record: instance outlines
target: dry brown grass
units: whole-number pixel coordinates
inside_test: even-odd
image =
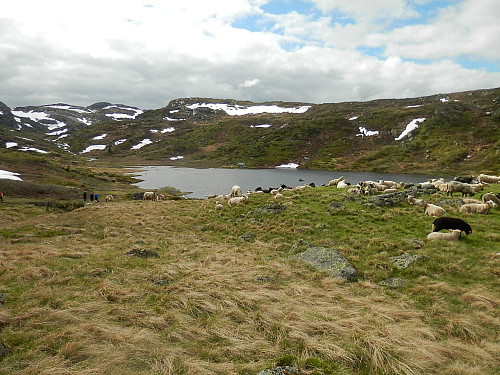
[[[411,293],[428,295],[433,304],[421,309],[416,299],[404,293],[387,291],[370,280],[349,284],[314,271],[288,256],[282,249],[289,247],[290,237],[297,228],[288,229],[286,238],[246,242],[239,239],[240,232],[269,230],[256,220],[243,230],[237,229],[243,218],[213,211],[211,201],[132,202],[123,201],[108,204],[90,205],[68,213],[39,213],[23,222],[16,219],[11,225],[19,229],[19,238],[2,240],[0,251],[0,275],[3,285],[0,292],[10,293],[6,306],[0,308],[0,335],[14,347],[13,354],[0,360],[4,374],[256,374],[286,354],[295,356],[300,367],[311,356],[337,365],[349,374],[435,374],[464,375],[489,374],[498,364],[498,338],[491,331],[498,327],[498,293],[483,288],[463,289],[424,278],[417,280]],[[470,307],[469,311],[451,313],[443,295],[452,296]],[[161,257],[145,259],[125,254],[134,248],[156,251]],[[46,237],[33,236],[43,227],[43,231],[65,228],[62,234]],[[366,245],[391,249],[391,242],[372,239]]]

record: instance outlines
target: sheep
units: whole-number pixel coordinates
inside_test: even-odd
[[[462,200],[465,204],[470,203],[478,204],[485,203],[480,200],[471,198],[463,198]]]
[[[446,217],[440,217],[435,219],[432,225],[432,232],[439,232],[440,230],[447,229],[454,230],[454,229],[463,231],[467,235],[472,234],[472,229],[470,225],[463,220],[458,218]]]
[[[447,182],[446,195],[448,195],[453,196],[453,192],[460,192],[462,193],[462,197],[466,196],[468,194],[471,196],[473,196],[475,192],[469,184],[462,183],[457,181],[452,181],[448,183]]]
[[[481,174],[477,177],[477,181],[480,183],[486,182],[487,183],[500,183],[500,178],[499,176],[495,176],[483,174]]]
[[[458,181],[464,183],[468,183],[470,184],[474,179],[474,177],[472,176],[456,176],[455,178],[454,176],[454,181]]]
[[[490,200],[483,204],[475,204],[471,203],[462,205],[459,209],[459,212],[465,214],[469,213],[484,214],[488,214],[491,208],[497,206],[494,202]]]
[[[155,191],[150,191],[148,192],[144,192],[143,196],[143,200],[149,200],[153,201],[155,199],[156,193]]]
[[[500,200],[498,196],[491,192],[490,192],[482,195],[481,200],[482,198],[482,203],[485,203],[490,200],[497,204],[498,205],[500,205]]]
[[[339,182],[344,180],[344,178],[342,175],[341,177],[329,181],[328,186],[337,186],[337,185]]]
[[[387,188],[389,189],[385,189],[383,192],[387,194],[394,193],[398,191],[398,189],[394,188]]]
[[[114,199],[113,195],[107,195],[105,199],[106,202],[110,202],[114,201]]]
[[[410,205],[417,206],[424,206],[426,202],[422,199],[415,199],[415,197],[411,195],[408,195],[408,201]]]
[[[237,185],[234,185],[231,190],[230,197],[237,197],[242,196],[241,188]]]
[[[248,196],[244,195],[236,197],[234,197],[230,198],[228,201],[228,205],[231,206],[236,205],[240,205],[247,204],[248,200]]]
[[[393,181],[388,181],[380,180],[377,182],[381,185],[387,186],[385,187],[387,188],[398,188],[399,186],[399,184]]]
[[[279,193],[277,193],[274,195],[274,199],[282,199],[284,197],[283,194]]]
[[[433,204],[425,203],[424,206],[424,212],[426,215],[433,216],[437,217],[442,216],[446,214],[446,211],[441,207]]]
[[[337,188],[347,188],[351,185],[349,183],[344,180],[340,181],[339,182],[337,185]]]
[[[458,241],[461,236],[461,230],[457,229],[458,230],[453,230],[448,233],[434,232],[432,232],[427,235],[427,239],[430,240],[439,240],[454,241]]]
[[[157,194],[156,199],[156,201],[165,200],[166,198],[164,194]]]
[[[216,201],[215,204],[216,202],[215,206],[215,210],[221,210],[223,209],[223,205],[219,202],[221,201]]]

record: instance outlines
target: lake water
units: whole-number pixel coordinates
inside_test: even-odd
[[[343,176],[349,182],[354,185],[361,181],[371,180],[376,181],[383,179],[399,182],[414,183],[424,182],[431,178],[436,178],[436,176],[403,174],[386,174],[363,172],[320,171],[316,170],[292,169],[234,169],[212,168],[205,169],[187,168],[181,168],[170,166],[146,166],[138,168],[142,170],[131,174],[142,181],[133,185],[146,189],[157,189],[167,186],[174,187],[183,192],[192,192],[185,197],[192,198],[205,198],[209,195],[216,194],[229,194],[233,185],[239,185],[243,192],[249,190],[253,191],[259,186],[263,188],[277,187],[283,184],[292,187],[314,182],[317,186],[326,185],[331,180]]]

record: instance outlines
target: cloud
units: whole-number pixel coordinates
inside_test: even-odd
[[[62,102],[78,105],[87,105],[100,101],[128,104],[146,109],[163,107],[173,98],[196,96],[243,99],[256,101],[283,100],[321,103],[326,102],[414,96],[500,86],[498,23],[495,16],[500,13],[500,3],[494,0],[449,0],[436,7],[426,0],[385,0],[368,2],[359,0],[312,0],[277,2],[270,0],[188,0],[180,2],[121,0],[70,2],[63,0],[18,0],[3,4],[0,18],[0,100],[11,107]],[[460,65],[465,58],[470,66]]]

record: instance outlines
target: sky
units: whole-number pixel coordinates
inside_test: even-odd
[[[405,98],[477,89],[500,87],[500,0],[241,0],[84,0],[0,0],[0,101],[11,107],[60,103],[85,106],[102,101],[133,106],[143,109],[154,109],[166,106],[170,100],[185,97],[204,97],[248,100],[259,102],[279,100],[312,103],[363,101],[385,98]]]

